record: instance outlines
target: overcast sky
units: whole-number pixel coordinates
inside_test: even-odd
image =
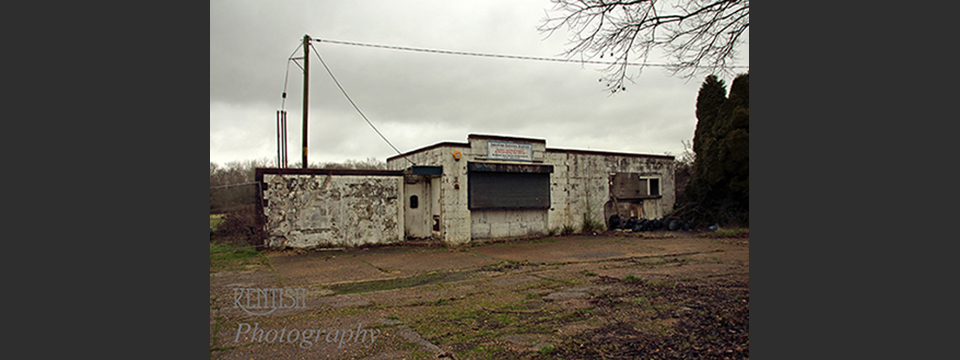
[[[465,142],[469,133],[511,135],[546,139],[547,147],[678,155],[683,151],[682,142],[692,140],[696,125],[695,102],[703,76],[688,80],[671,76],[661,67],[647,67],[624,92],[609,96],[600,80],[604,66],[424,53],[324,43],[323,39],[396,46],[556,58],[567,48],[568,34],[559,32],[549,37],[537,30],[551,4],[548,0],[420,1],[259,1],[213,0],[210,4],[210,161],[220,164],[258,159],[277,160],[276,110],[280,109],[288,60],[306,34],[319,41],[314,47],[361,110],[401,152],[445,141]],[[310,68],[308,160],[313,163],[375,158],[381,160],[396,154],[367,124],[338,89],[311,50]],[[303,73],[291,62],[287,79],[288,157],[290,164],[301,160]],[[748,44],[744,44],[737,65],[749,65]],[[661,63],[666,59],[652,58],[647,61]],[[733,78],[724,77],[728,87]]]

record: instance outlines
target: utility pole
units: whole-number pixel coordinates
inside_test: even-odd
[[[277,157],[278,155],[277,162],[277,168],[283,168],[283,161],[281,152],[283,147],[281,142],[282,136],[281,130],[282,124],[282,110],[277,110],[277,123],[276,121],[277,129]],[[283,95],[285,98],[285,93]]]
[[[303,106],[302,147],[302,168],[305,169],[308,167],[308,106],[309,84],[309,56],[310,36],[305,34],[303,39],[304,57],[304,62],[303,71],[304,75],[303,88]]]

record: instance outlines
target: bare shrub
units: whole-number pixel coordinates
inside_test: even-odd
[[[223,222],[219,224],[214,232],[213,239],[237,245],[247,245],[262,246],[266,238],[265,233],[262,228],[258,225],[257,214],[254,208],[247,208],[230,212],[225,215]]]

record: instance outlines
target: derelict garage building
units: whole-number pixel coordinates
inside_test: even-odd
[[[287,247],[346,246],[398,243],[410,238],[435,238],[449,245],[460,245],[483,240],[540,236],[566,228],[578,229],[587,221],[602,224],[612,215],[651,219],[660,218],[672,209],[675,201],[674,178],[674,160],[673,156],[547,148],[544,139],[470,134],[466,143],[443,142],[387,158],[388,171],[296,169],[257,169],[257,181],[261,184],[262,218],[268,246]]]

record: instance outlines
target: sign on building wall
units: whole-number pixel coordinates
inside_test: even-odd
[[[487,156],[489,159],[502,160],[527,161],[533,161],[533,155],[532,144],[528,143],[524,143],[500,141],[495,141],[491,140],[487,142]]]

